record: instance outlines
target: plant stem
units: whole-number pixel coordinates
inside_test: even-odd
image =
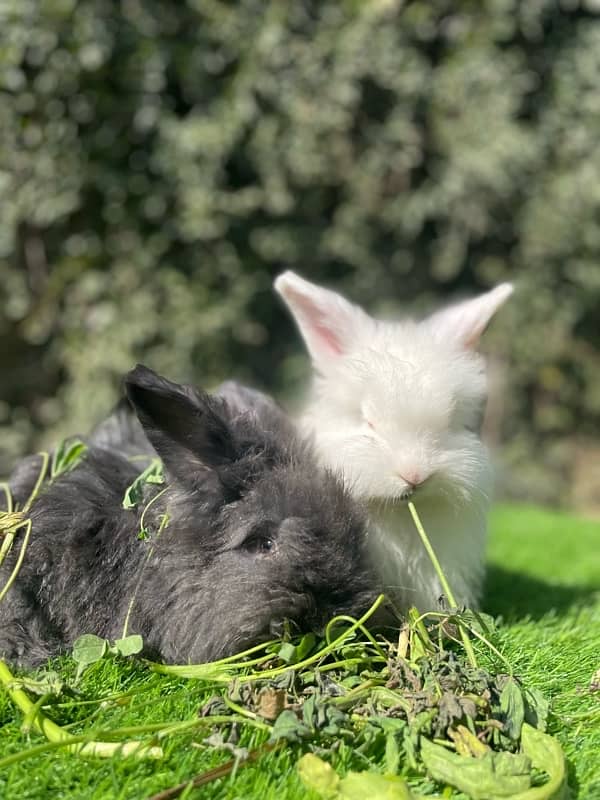
[[[20,569],[24,559],[25,553],[31,533],[32,527],[32,523],[30,519],[29,519],[18,527],[25,527],[26,530],[16,563],[5,585],[0,592],[0,602],[1,602],[14,582]]]
[[[125,638],[127,634],[129,622],[136,598],[148,563],[154,551],[155,543],[152,543],[142,565],[140,571],[132,596],[128,605],[121,638]],[[164,493],[170,487],[167,487],[162,490],[147,504],[142,513],[140,521],[140,529],[144,530],[143,522],[145,513],[152,503]],[[168,524],[168,514],[164,513],[162,516],[159,528],[156,537],[157,540],[163,530]]]
[[[438,577],[443,590],[450,604],[453,608],[457,607],[456,600],[423,526],[413,503],[409,502],[408,507],[422,542]],[[472,645],[467,632],[459,619],[458,624],[464,646],[469,662],[472,667],[477,668],[478,665]]]
[[[26,514],[30,509],[39,492],[47,471],[49,459],[49,454],[44,451],[37,454],[41,457],[42,461],[39,474],[33,489],[22,510]]]
[[[247,758],[243,760],[237,759],[233,759],[179,784],[168,789],[162,791],[147,798],[147,800],[172,800],[180,795],[190,787],[197,788],[219,778],[224,777],[238,769],[257,760],[260,756],[273,750],[281,746],[281,741],[271,743],[267,743],[256,749],[249,752]]]
[[[4,493],[6,501],[6,513],[11,514],[14,509],[12,495],[10,489],[7,482],[0,482],[0,490]]]
[[[128,756],[133,756],[137,758],[161,758],[163,754],[162,748],[145,745],[140,742],[131,742],[119,743],[84,740],[88,737],[75,737],[66,731],[43,714],[41,710],[34,705],[25,692],[21,689],[4,661],[0,658],[0,683],[8,694],[12,701],[25,715],[28,722],[40,732],[51,742],[57,745],[63,744],[69,751],[82,756],[111,757],[115,755]]]

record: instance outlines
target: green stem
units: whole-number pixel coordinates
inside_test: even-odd
[[[163,753],[161,748],[145,745],[140,742],[113,743],[97,741],[86,741],[88,737],[74,737],[43,714],[29,698],[24,691],[16,686],[17,682],[14,678],[5,662],[0,658],[0,682],[13,702],[25,715],[28,722],[54,744],[65,746],[69,751],[82,756],[111,757],[115,755],[128,756],[133,756],[137,758],[161,758]]]
[[[222,699],[227,707],[244,717],[254,722],[265,730],[270,730],[270,727],[260,719],[259,715],[244,708],[233,701],[229,697],[225,696]]]
[[[0,547],[0,564],[1,566],[10,551],[15,537],[16,533],[20,526],[18,524],[17,527],[10,528],[4,532],[4,537],[2,541],[2,545]]]
[[[13,505],[13,501],[11,492],[7,482],[0,482],[0,490],[4,493],[6,501],[7,507],[5,512],[9,514],[13,513],[14,508]]]
[[[138,592],[140,588],[143,576],[148,563],[154,551],[155,543],[152,543],[142,565],[134,590],[133,594],[128,605],[121,638],[125,638],[127,634],[129,622]],[[168,486],[157,494],[147,505],[142,513],[140,521],[140,529],[143,530],[144,528],[143,522],[145,513],[152,503],[166,491]],[[168,524],[168,514],[164,513],[162,516],[160,525],[156,537],[157,540],[162,531]]]
[[[330,631],[340,622],[350,622],[351,624],[355,623],[355,619],[347,615],[339,615],[330,620],[326,627],[325,634],[326,643],[330,644]],[[386,660],[385,653],[378,643],[365,626],[359,624],[358,628],[363,634],[371,642],[379,656]]]
[[[376,663],[387,664],[388,659],[383,659],[376,656],[372,657],[367,656],[363,657],[356,657],[329,663],[320,666],[318,671],[324,672],[365,663],[371,664]]]
[[[47,471],[49,455],[46,451],[38,453],[42,460],[40,471],[35,485],[31,494],[22,509],[23,513],[27,513],[30,509],[39,492]]]
[[[443,590],[451,606],[456,608],[457,604],[456,600],[423,526],[413,503],[409,502],[408,507],[422,542],[439,579]],[[467,633],[460,620],[458,624],[464,646],[469,662],[472,667],[477,668],[478,664],[475,655],[471,642]]]
[[[0,592],[0,603],[8,592],[15,580],[23,562],[26,550],[32,530],[32,523],[30,519],[23,524],[26,530],[15,566],[8,579],[5,585]]]

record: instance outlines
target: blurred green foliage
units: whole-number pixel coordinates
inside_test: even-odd
[[[173,377],[210,385],[232,374],[294,398],[308,365],[292,323],[271,290],[272,277],[286,267],[339,289],[375,313],[388,314],[405,304],[420,311],[446,298],[483,289],[509,278],[519,287],[486,336],[486,346],[504,376],[503,404],[495,403],[492,436],[503,445],[504,489],[513,495],[567,502],[578,442],[598,436],[600,417],[600,91],[600,2],[569,0],[439,0],[322,0],[315,2],[99,0],[4,0],[0,6],[0,409],[1,473],[19,453],[67,432],[84,431],[113,403],[121,375],[138,359]]]

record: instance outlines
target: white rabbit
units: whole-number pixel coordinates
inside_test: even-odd
[[[409,319],[398,322],[376,320],[338,294],[311,283],[288,271],[278,277],[274,286],[291,310],[312,358],[315,374],[312,394],[301,418],[301,426],[313,434],[321,463],[340,472],[354,496],[370,501],[371,525],[370,542],[388,594],[404,609],[415,604],[421,611],[438,610],[443,602],[441,586],[417,533],[406,503],[412,498],[458,603],[473,608],[478,605],[482,586],[487,519],[492,481],[488,455],[479,434],[487,390],[484,359],[474,348],[493,314],[514,290],[507,282],[473,299],[445,308],[419,322]]]

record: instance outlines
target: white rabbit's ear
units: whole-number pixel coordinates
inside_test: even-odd
[[[435,313],[423,322],[432,328],[435,333],[446,340],[455,340],[468,349],[476,348],[481,335],[494,314],[513,292],[513,285],[509,283],[503,283],[488,292],[477,297],[454,305]]]
[[[316,366],[322,369],[329,363],[349,350],[359,331],[373,322],[369,316],[358,307],[352,304],[336,293],[306,281],[290,270],[281,274],[274,283],[275,290],[281,295],[292,313],[311,356]]]

